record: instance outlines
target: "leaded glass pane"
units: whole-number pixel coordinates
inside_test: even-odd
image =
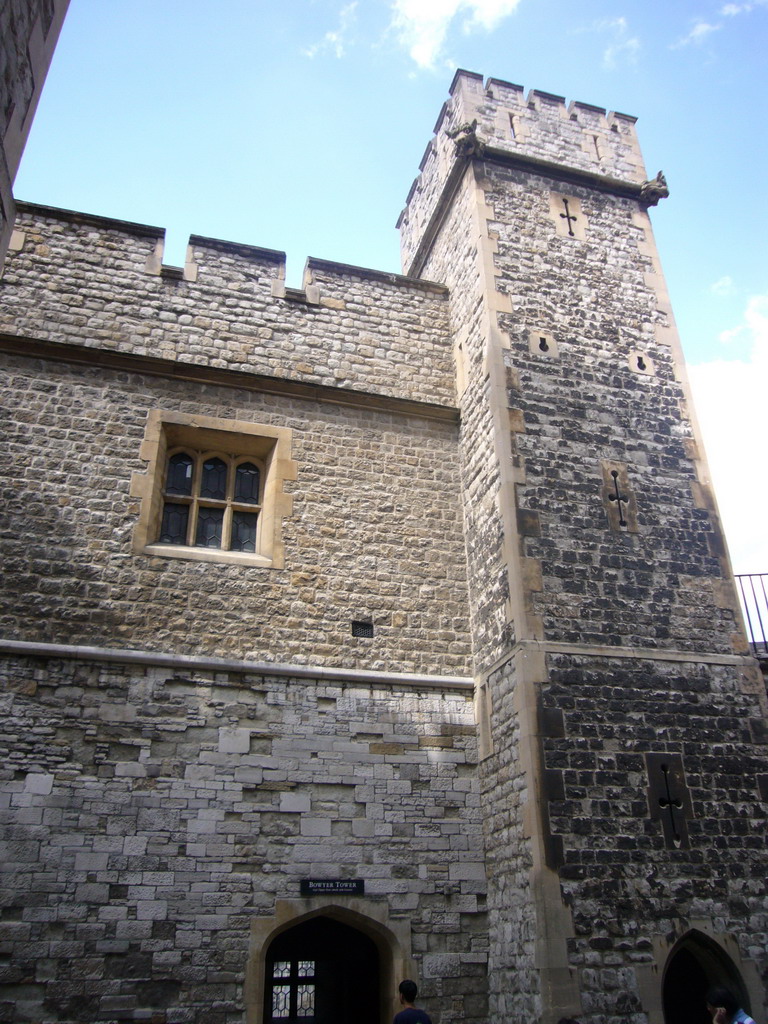
[[[272,992],[272,1018],[287,1018],[290,1014],[290,985],[274,985]]]
[[[258,467],[252,463],[242,463],[237,467],[236,472],[234,495],[234,500],[245,503],[259,504],[260,491],[260,472]]]
[[[234,511],[232,520],[231,551],[256,552],[256,536],[257,514]]]
[[[279,978],[290,977],[290,969],[291,967],[290,962],[275,962],[273,966],[272,975],[275,978]]]
[[[164,507],[159,539],[160,543],[179,544],[186,544],[189,515],[189,506],[184,504],[166,503]]]
[[[193,459],[187,453],[177,453],[169,458],[166,485],[166,494],[191,495],[192,491]]]
[[[314,1002],[315,988],[314,984],[306,985],[297,985],[297,1016],[308,1016],[314,1014]]]
[[[196,539],[196,546],[202,546],[212,548],[221,548],[224,509],[200,506],[198,512]]]
[[[218,458],[213,458],[203,462],[200,496],[206,498],[224,500],[226,496],[227,468],[226,463]]]
[[[298,961],[298,973],[299,977],[313,977],[315,973],[315,961]]]

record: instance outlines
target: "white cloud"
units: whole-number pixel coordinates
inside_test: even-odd
[[[342,58],[349,43],[349,31],[356,18],[355,11],[357,7],[357,0],[340,9],[338,28],[325,33],[321,40],[303,51],[304,55],[311,58],[324,51],[331,51],[337,59]]]
[[[692,45],[700,45],[710,36],[721,29],[724,25],[699,20],[694,25],[690,32],[675,43],[670,45],[670,49],[677,49]],[[727,2],[719,10],[719,15],[728,19],[742,14],[747,14],[758,8],[763,8],[768,4],[768,0],[744,0],[744,2]]]
[[[732,279],[729,275],[725,275],[717,281],[710,285],[710,291],[714,294],[720,296],[728,296],[733,294],[734,290],[734,284]]]
[[[741,323],[723,334],[729,337],[747,336],[751,344],[751,355],[748,361],[717,360],[689,368],[694,398],[718,502],[735,572],[768,572],[768,536],[765,513],[768,502],[768,475],[761,469],[765,434],[765,395],[768,390],[768,292],[749,299]]]
[[[433,68],[442,55],[449,30],[455,19],[463,14],[462,29],[467,34],[479,28],[489,32],[494,30],[502,20],[512,14],[521,0],[394,0],[392,7],[392,25],[401,44],[406,47],[411,57],[420,68]]]
[[[714,32],[718,31],[722,26],[718,25],[714,25],[707,22],[699,21],[692,28],[688,35],[679,40],[670,47],[674,49],[680,48],[691,45],[699,45],[709,36]]]
[[[603,54],[603,65],[607,70],[612,70],[618,66],[620,62],[620,58],[624,58],[624,62],[632,64],[636,62],[637,56],[640,49],[640,41],[636,38],[630,38],[607,47]]]
[[[765,6],[768,0],[752,0],[752,2],[730,3],[726,3],[720,10],[721,16],[732,17],[744,13],[748,13],[757,7]]]
[[[602,32],[611,32],[613,39],[603,52],[603,67],[608,70],[613,70],[621,64],[635,64],[642,45],[638,37],[630,35],[627,21],[623,16],[612,19],[607,19],[596,22],[592,27],[596,30]]]

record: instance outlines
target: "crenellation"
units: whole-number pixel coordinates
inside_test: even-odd
[[[521,97],[524,90],[523,86],[494,78],[488,78],[486,86],[486,90],[491,99],[499,99],[503,102],[508,103]]]
[[[494,154],[508,153],[512,160],[516,156],[613,179],[627,188],[638,188],[647,177],[634,128],[636,118],[612,112],[606,115],[605,109],[582,103],[573,103],[566,109],[564,97],[533,89],[524,97],[522,88],[493,79],[483,88],[481,76],[459,70],[454,78],[450,99],[435,128],[435,152],[427,151],[420,165],[421,174],[408,196],[406,207],[397,225],[401,227],[403,266],[412,267],[418,250],[413,240],[422,236],[428,222],[436,213],[442,192],[457,161],[452,133],[465,126],[480,146],[493,148]]]
[[[44,341],[115,349],[121,352],[250,373],[281,373],[294,379],[398,397],[402,395],[402,372],[412,377],[411,399],[452,406],[454,389],[444,287],[396,275],[319,260],[308,260],[303,292],[284,288],[285,256],[280,252],[192,235],[184,271],[162,267],[163,231],[159,229],[26,205],[20,216],[27,242],[7,262],[0,305],[0,330]],[[441,354],[430,364],[414,365],[410,359],[411,337],[418,330],[421,344]],[[305,337],[306,314],[314,309],[314,336]],[[125,287],[115,294],[115,271]],[[25,291],[18,289],[19,274],[25,274]],[[390,312],[395,294],[401,299]]]

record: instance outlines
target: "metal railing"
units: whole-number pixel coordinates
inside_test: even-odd
[[[745,574],[735,576],[739,593],[749,641],[756,654],[763,655],[768,654],[768,574]]]

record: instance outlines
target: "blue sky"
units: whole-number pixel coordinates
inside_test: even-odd
[[[764,395],[768,386],[768,60],[768,0],[440,0],[218,0],[72,0],[14,191],[22,199],[166,227],[166,262],[180,264],[190,232],[287,251],[289,284],[298,285],[308,255],[399,272],[396,222],[456,67],[635,115],[650,177],[663,168],[672,194],[651,215],[691,373],[698,409],[736,572],[768,571],[768,546],[762,525],[768,496],[768,477],[760,468],[765,432]]]

